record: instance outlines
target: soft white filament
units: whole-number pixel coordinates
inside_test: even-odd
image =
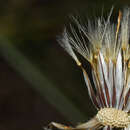
[[[129,45],[130,31],[129,32],[130,26],[130,9],[125,9],[123,13],[119,12],[118,20],[117,21],[117,25],[113,24],[111,24],[110,19],[111,14],[113,9],[112,9],[106,21],[102,18],[97,19],[94,23],[91,23],[88,19],[88,21],[85,25],[83,24],[78,20],[74,17],[72,15],[72,18],[76,26],[76,28],[71,23],[69,27],[70,31],[70,32],[65,29],[63,35],[62,39],[59,42],[62,47],[67,51],[76,62],[78,66],[80,66],[83,72],[84,78],[88,89],[89,95],[96,108],[99,109],[106,107],[111,108],[111,107],[122,110],[123,111],[129,112],[130,110],[130,67],[128,66],[130,58],[130,49]],[[82,56],[90,63],[92,72],[92,76],[96,93],[94,90],[86,70],[83,67],[74,52],[74,50],[76,51]],[[104,129],[104,130],[108,129],[107,125]],[[125,128],[125,130],[129,130],[130,128],[128,127],[129,128]],[[85,42],[88,41],[88,43]]]

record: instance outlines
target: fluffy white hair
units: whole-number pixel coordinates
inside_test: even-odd
[[[69,27],[70,27],[69,32],[65,27],[62,37],[63,38],[59,40],[59,43],[69,54],[76,61],[77,65],[81,67],[89,94],[91,99],[97,110],[104,108],[113,108],[124,111],[126,113],[130,111],[130,49],[129,45],[130,33],[130,9],[128,8],[124,10],[122,14],[119,10],[119,15],[117,20],[117,24],[112,24],[110,21],[111,14],[113,9],[111,9],[110,13],[107,20],[106,20],[102,17],[96,20],[92,25],[88,19],[88,22],[84,24],[81,23],[77,18],[72,16],[72,19],[76,26],[76,29],[71,23]],[[75,53],[75,51],[76,51],[88,61],[91,65],[92,74],[93,78],[94,86],[96,90],[96,94],[95,92],[88,75],[86,71],[83,67],[81,62],[79,60]],[[112,128],[107,126],[106,126],[104,129]],[[124,128],[126,129],[130,129],[128,126]],[[86,40],[87,38],[88,42],[87,44]],[[89,123],[85,125],[86,127]],[[91,125],[91,120],[90,123]]]

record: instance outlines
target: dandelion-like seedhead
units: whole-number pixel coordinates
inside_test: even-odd
[[[97,19],[93,24],[89,21],[84,24],[78,19],[72,15],[72,19],[76,26],[76,29],[71,23],[70,25],[69,32],[65,27],[62,37],[59,41],[59,43],[69,54],[75,61],[80,68],[82,69],[87,88],[88,88],[88,92],[91,99],[98,112],[96,116],[86,123],[79,125],[74,128],[69,127],[68,129],[83,129],[81,130],[90,129],[95,129],[102,128],[102,126],[104,130],[109,130],[113,128],[122,128],[126,130],[130,130],[130,115],[128,114],[130,111],[130,46],[129,42],[130,38],[130,9],[128,8],[123,10],[123,14],[120,10],[119,15],[117,19],[117,24],[111,24],[110,19],[112,12],[112,8],[106,21],[103,17]],[[90,63],[91,67],[92,76],[94,84],[92,87],[92,81],[90,81],[89,77],[86,70],[85,70],[75,52],[76,51],[82,56]],[[64,128],[57,124],[52,124],[60,128]]]
[[[124,9],[123,14],[119,10],[119,15],[117,19],[117,24],[112,24],[110,21],[110,17],[112,13],[112,8],[107,20],[102,17],[96,20],[92,25],[90,21],[84,24],[79,20],[76,17],[72,16],[72,19],[76,26],[76,29],[71,23],[69,32],[65,27],[62,38],[59,43],[71,56],[76,62],[78,66],[82,69],[85,81],[88,89],[89,95],[93,103],[99,112],[97,115],[99,122],[101,122],[103,126],[106,126],[128,128],[130,121],[128,114],[130,110],[130,50],[129,46],[130,32],[130,9]],[[92,87],[92,85],[88,75],[75,53],[76,51],[82,56],[90,63],[91,67],[94,85],[95,88]],[[107,108],[108,117],[106,117],[106,122],[104,123],[100,120],[103,119],[103,115],[105,116],[105,108]],[[124,115],[125,119],[121,121],[120,118],[123,118],[123,112],[125,113]],[[113,120],[109,120],[107,123],[107,118],[109,119],[113,118]],[[86,39],[88,39],[89,43],[86,43]],[[95,93],[94,89],[97,91]],[[114,120],[116,123],[114,125]],[[109,118],[110,116],[111,114],[111,118]],[[117,119],[114,117],[118,117]]]

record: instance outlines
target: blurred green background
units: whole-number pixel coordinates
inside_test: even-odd
[[[103,13],[106,17],[113,4],[114,6],[114,15],[117,16],[119,10],[126,6],[129,6],[130,2],[129,0],[63,0],[2,0],[0,3],[0,130],[42,130],[44,126],[53,121],[61,123],[70,124],[76,125],[78,123],[83,122],[93,117],[96,111],[89,98],[82,74],[81,70],[77,67],[75,63],[71,58],[58,44],[56,40],[56,37],[61,34],[65,23],[68,22],[67,16],[80,9],[81,13],[86,14],[88,18],[92,16],[100,16],[103,9]]]

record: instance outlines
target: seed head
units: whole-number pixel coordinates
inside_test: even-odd
[[[101,109],[97,114],[96,117],[103,126],[110,126],[118,128],[123,128],[127,127],[130,123],[130,119],[128,117],[128,113],[114,108],[105,108]]]
[[[111,23],[110,18],[112,14],[112,8],[106,21],[103,17],[95,20],[94,24],[89,21],[84,24],[82,24],[81,20],[77,19],[77,18],[72,16],[72,19],[75,24],[77,28],[70,24],[70,32],[65,28],[62,38],[59,43],[69,54],[74,59],[78,66],[82,69],[89,95],[94,105],[98,111],[96,118],[100,124],[104,126],[108,126],[129,129],[130,123],[130,116],[127,115],[130,110],[130,49],[129,45],[130,33],[130,9],[128,8],[123,10],[123,14],[119,10],[119,15],[117,19],[117,24]],[[78,58],[75,53],[76,51],[82,56],[90,63],[92,76],[93,77],[94,87],[91,81],[87,73],[87,72]]]

